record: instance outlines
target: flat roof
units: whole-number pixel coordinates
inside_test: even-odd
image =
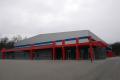
[[[71,38],[82,37],[80,38],[90,36],[97,41],[104,41],[98,37],[93,33],[88,30],[78,30],[76,31],[71,31],[63,32],[51,33],[43,34],[39,34],[35,36],[22,40],[16,43],[15,46],[25,45],[32,44],[42,43],[46,42],[55,41],[67,39],[73,39]]]

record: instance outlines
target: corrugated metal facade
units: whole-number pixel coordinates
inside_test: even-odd
[[[23,40],[15,44],[15,46],[23,45],[32,44],[43,42],[53,41],[66,39],[80,37],[88,36],[92,36],[95,40],[100,41],[104,41],[102,40],[91,32],[87,30],[81,30],[79,31],[72,31],[66,32],[52,33],[44,34],[40,34],[36,36]],[[86,39],[82,39],[80,42],[80,43],[89,41]],[[65,43],[75,43],[75,41],[68,41]],[[62,44],[59,42],[57,42],[57,44]]]
[[[107,47],[104,41],[91,32],[87,30],[79,30],[81,31],[76,31],[62,32],[56,33],[40,34],[36,36],[23,40],[15,44],[16,48],[15,49],[7,50],[6,54],[4,48],[2,52],[3,54],[3,60],[6,55],[7,60],[8,59],[36,59],[45,59],[49,60],[54,59],[52,60],[58,59],[56,60],[67,59],[72,59],[70,60],[79,59],[89,59],[93,60],[94,58],[97,59],[101,59],[106,58],[106,47]],[[88,38],[92,37],[91,38],[91,39]]]

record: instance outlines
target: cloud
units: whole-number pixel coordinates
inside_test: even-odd
[[[0,0],[0,35],[3,36],[17,35],[19,34],[23,36],[29,36],[27,37],[33,36],[37,34],[46,33],[57,32],[75,30],[79,30],[88,29],[90,30],[99,36],[106,41],[111,43],[112,42],[119,41],[120,39],[118,34],[120,34],[119,29],[120,31],[120,25],[119,20],[120,22],[120,15],[119,17],[120,11],[120,7],[119,5],[120,1],[118,0]]]

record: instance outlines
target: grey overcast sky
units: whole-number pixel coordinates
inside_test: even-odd
[[[10,36],[20,35],[30,37],[39,34],[57,32],[69,31],[76,30],[89,30],[91,31],[100,37],[107,42],[112,43],[118,41],[120,41],[120,0],[0,0],[0,37],[7,36],[9,37]]]

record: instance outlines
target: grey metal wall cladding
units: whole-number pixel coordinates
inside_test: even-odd
[[[95,49],[94,47],[95,55],[95,59],[102,59],[106,58],[106,52],[105,48],[96,47]]]
[[[44,34],[40,34],[36,36],[23,40],[15,44],[15,46],[24,45],[28,44],[32,44],[36,43],[49,41],[60,40],[70,38],[79,37],[90,36],[90,35],[96,39],[97,40],[101,40],[101,39],[94,35],[94,34],[87,30],[80,30],[78,31],[74,31],[64,32],[52,33]]]
[[[29,53],[27,52],[23,52],[19,53],[14,53],[15,59],[29,59]]]
[[[52,50],[41,50],[37,52],[35,52],[36,54],[35,59],[40,59],[47,60],[51,60],[52,58]]]

